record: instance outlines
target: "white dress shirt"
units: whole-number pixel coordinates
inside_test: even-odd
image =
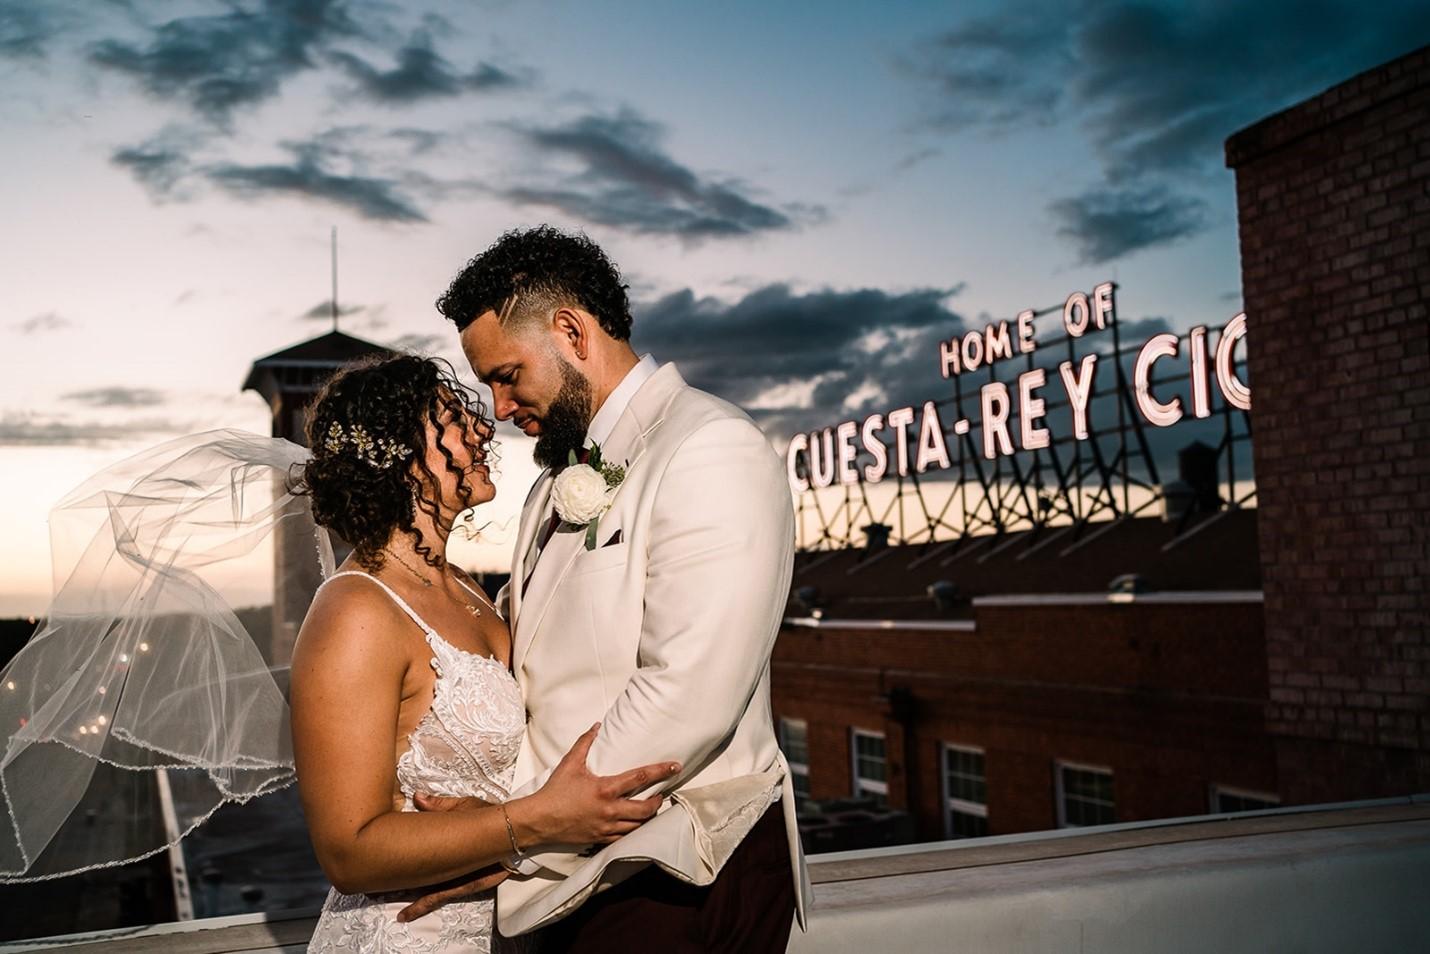
[[[653,356],[647,353],[640,358],[606,399],[593,417],[587,432],[586,445],[600,444],[606,441],[628,406],[632,398],[658,369],[658,365]],[[533,567],[549,538],[547,533],[539,531],[533,539],[527,565]],[[555,505],[549,500],[542,512],[541,519],[543,527],[550,519]]]
[[[659,369],[656,360],[648,353],[643,355],[606,399],[593,417],[588,428],[586,441],[588,446],[592,444],[598,445],[606,441],[636,392]]]

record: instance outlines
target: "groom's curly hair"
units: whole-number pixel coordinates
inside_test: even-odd
[[[459,333],[488,310],[497,313],[504,321],[539,316],[556,307],[579,307],[595,317],[605,332],[615,340],[629,340],[632,322],[627,290],[615,265],[598,245],[581,233],[565,233],[547,224],[530,229],[506,231],[493,245],[467,263],[436,303],[437,310],[455,324]]]
[[[430,566],[440,569],[446,562],[413,524],[418,507],[438,522],[443,519],[433,492],[439,481],[426,462],[428,423],[440,434],[444,412],[453,420],[467,419],[471,424],[461,440],[473,456],[485,449],[489,472],[496,466],[495,444],[491,439],[493,422],[478,397],[458,381],[449,363],[439,359],[401,355],[364,360],[348,365],[327,381],[308,410],[305,433],[313,455],[296,476],[294,492],[310,496],[315,522],[337,534],[352,547],[358,563],[374,573],[384,565],[382,550],[397,529],[413,537],[418,555]],[[456,477],[456,491],[464,509],[474,503],[474,488],[448,448],[438,443],[447,470]],[[353,437],[359,428],[362,442],[372,448],[366,451]]]

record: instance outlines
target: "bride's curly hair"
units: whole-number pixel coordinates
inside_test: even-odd
[[[418,508],[440,522],[441,509],[431,495],[439,480],[426,463],[427,424],[442,434],[444,411],[457,420],[467,417],[473,426],[464,431],[463,442],[474,456],[485,444],[489,471],[495,469],[495,443],[490,440],[494,423],[478,397],[458,381],[450,364],[440,359],[404,355],[359,361],[337,372],[322,388],[308,411],[305,431],[313,456],[298,473],[295,491],[310,496],[315,521],[350,544],[360,565],[374,573],[384,565],[382,549],[396,529],[413,537],[418,555],[434,569],[445,566],[445,558],[431,548],[413,523]],[[447,448],[437,445],[455,479],[463,509],[474,504],[474,488]]]

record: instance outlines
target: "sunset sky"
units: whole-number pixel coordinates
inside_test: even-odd
[[[546,222],[585,230],[611,253],[631,282],[637,348],[679,363],[691,381],[751,408],[778,447],[794,432],[939,393],[936,342],[968,326],[1059,303],[1069,291],[1115,279],[1121,318],[1173,329],[1222,324],[1241,307],[1233,180],[1221,150],[1230,132],[1430,40],[1430,6],[1423,3],[813,3],[341,2],[129,2],[0,0],[0,102],[4,254],[0,256],[0,616],[42,611],[50,591],[45,512],[89,471],[172,435],[226,425],[267,432],[264,402],[239,389],[251,360],[327,330],[330,228],[338,227],[343,330],[461,360],[452,331],[431,305],[456,270],[506,229]],[[525,439],[504,427],[504,468],[486,561],[497,566],[514,535],[513,515],[534,472]]]

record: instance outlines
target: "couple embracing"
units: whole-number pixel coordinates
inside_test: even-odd
[[[492,389],[495,415],[536,438],[535,459],[545,468],[524,505],[509,584],[492,600],[442,556],[456,517],[494,496],[486,462],[494,426],[477,400],[436,362],[404,356],[350,368],[334,376],[314,403],[307,426],[313,455],[301,475],[316,521],[352,544],[354,553],[321,587],[300,632],[292,669],[292,720],[298,781],[315,848],[333,886],[309,950],[541,951],[782,951],[808,897],[790,780],[773,731],[768,669],[792,568],[793,515],[783,470],[761,431],[737,408],[685,384],[676,368],[633,353],[626,287],[604,252],[586,238],[545,227],[507,234],[463,269],[439,302],[477,376]]]
[[[217,809],[297,782],[314,848],[333,885],[311,940],[310,951],[783,951],[810,894],[795,825],[793,790],[773,732],[768,669],[792,570],[793,512],[781,464],[749,417],[631,350],[629,303],[617,269],[589,239],[545,227],[507,234],[462,269],[437,306],[455,324],[465,356],[494,395],[494,415],[533,435],[542,472],[524,505],[509,585],[492,599],[444,557],[449,535],[493,496],[494,420],[444,363],[406,355],[349,366],[332,377],[309,407],[309,446],[228,430],[182,437],[99,472],[51,511],[56,594],[40,628],[0,676],[0,789],[10,826],[0,825],[0,883],[44,880],[145,857],[172,846]],[[222,568],[253,555],[279,525],[312,531],[326,579],[311,602],[293,652],[289,708],[244,622],[219,590]],[[120,796],[131,793],[149,811],[154,790],[184,821],[147,834]],[[330,534],[353,548],[336,567]]]

